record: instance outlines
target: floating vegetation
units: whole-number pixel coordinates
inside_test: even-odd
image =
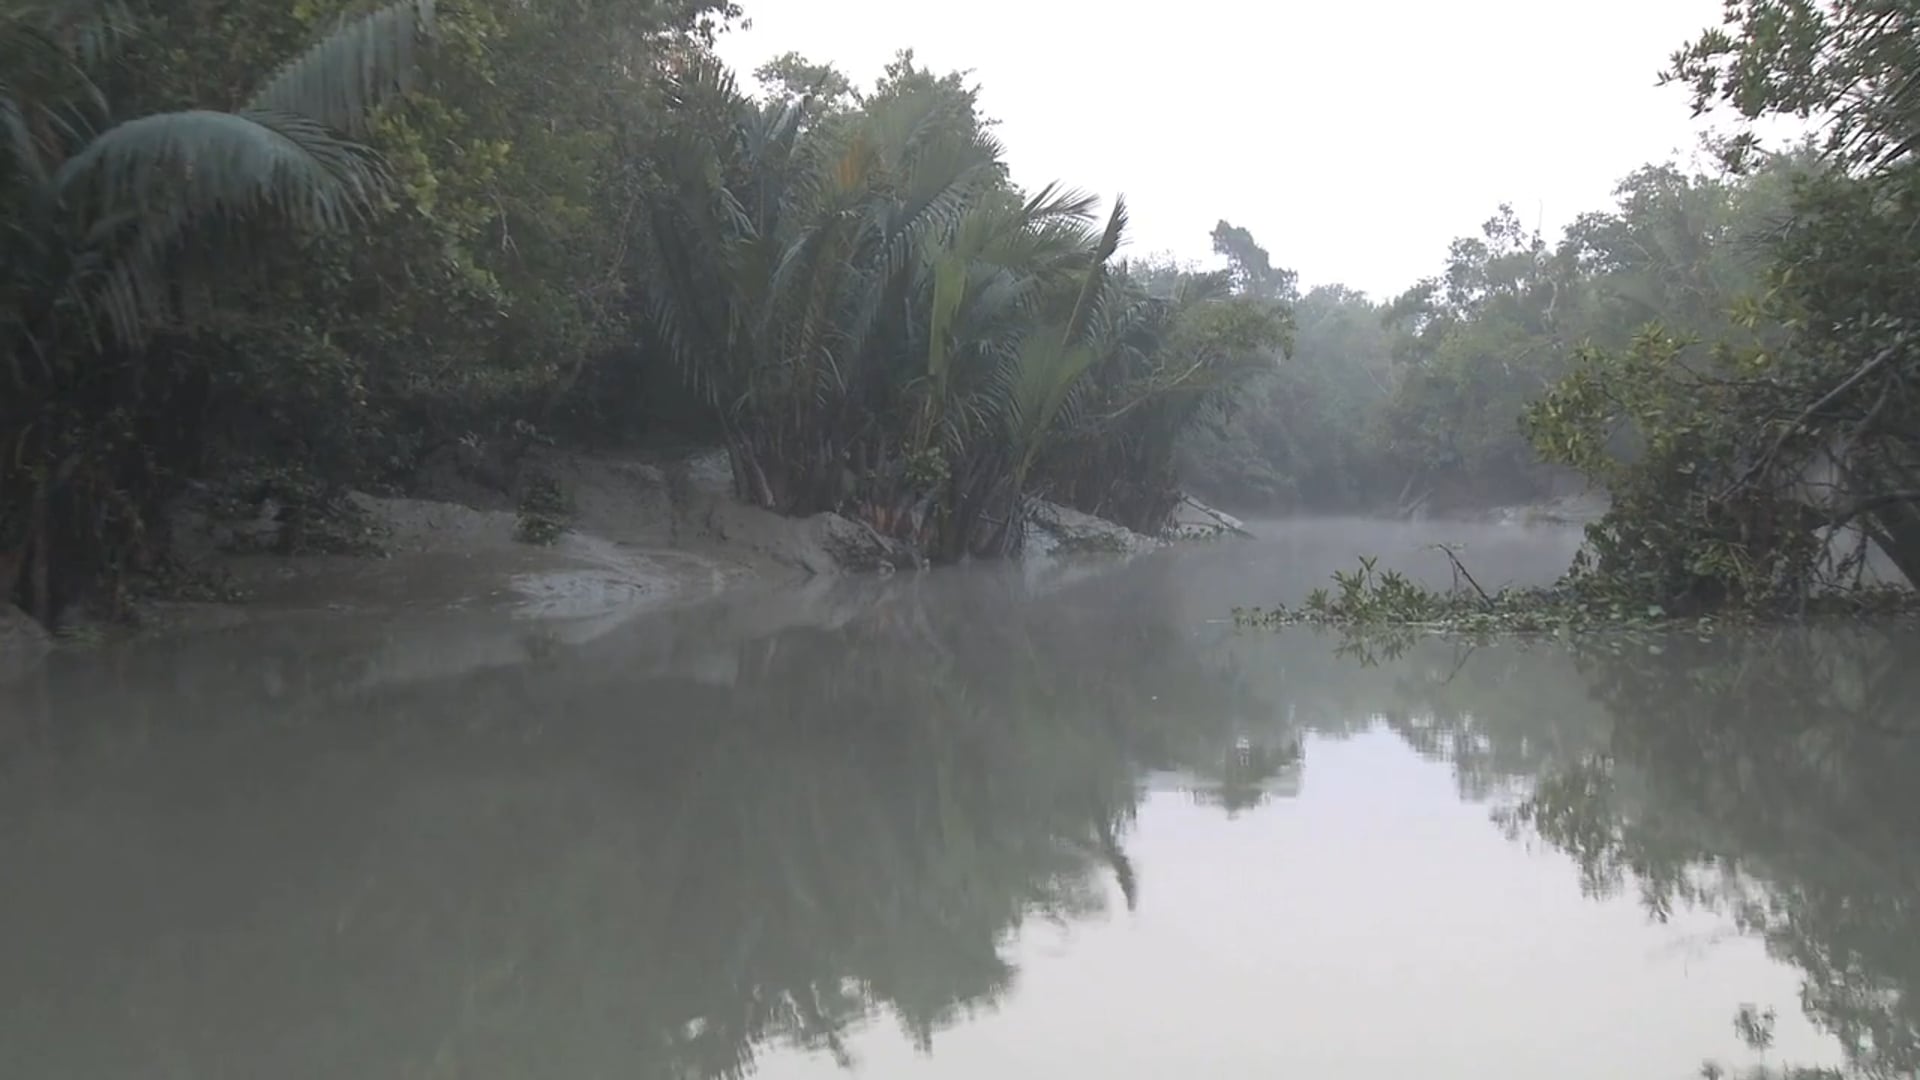
[[[1509,635],[1557,635],[1656,629],[1709,635],[1721,626],[1806,617],[1910,615],[1920,610],[1920,597],[1911,589],[1876,584],[1799,599],[1792,603],[1709,612],[1676,613],[1581,569],[1581,565],[1552,587],[1485,589],[1449,547],[1435,545],[1449,560],[1454,574],[1450,589],[1424,587],[1396,570],[1379,568],[1377,557],[1360,557],[1357,569],[1333,572],[1332,587],[1315,588],[1299,607],[1235,607],[1232,614],[1237,626],[1273,628],[1307,625],[1343,630],[1349,638],[1411,638],[1434,634],[1474,636]]]

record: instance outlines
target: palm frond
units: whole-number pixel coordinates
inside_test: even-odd
[[[45,183],[47,176],[45,166],[19,104],[9,92],[11,88],[0,81],[0,180],[4,179],[9,166],[19,169],[37,186]]]
[[[97,219],[87,233],[84,244],[71,253],[73,262],[64,278],[62,303],[83,314],[97,346],[103,342],[101,323],[110,339],[127,345],[141,340],[148,328],[160,321],[170,308],[170,284],[161,269],[162,247],[154,241],[144,214],[126,211]]]
[[[318,123],[303,116],[257,111],[244,113],[192,110],[151,115],[127,121],[102,133],[58,168],[53,181],[67,202],[104,214],[133,209],[178,211],[189,219],[273,210],[300,224],[335,228],[365,209],[383,177],[376,158],[362,146],[338,139]]]
[[[308,118],[276,114],[191,111],[146,116],[109,128],[60,165],[47,185],[60,203],[90,223],[65,293],[121,344],[134,344],[168,311],[172,285],[163,268],[187,236],[224,224],[240,224],[264,213],[303,227],[336,229],[366,212],[382,178],[377,161],[363,148],[340,140]]]
[[[433,32],[435,0],[397,0],[344,24],[279,70],[254,95],[244,111],[302,116],[331,129],[364,135],[373,110],[409,89],[415,72],[418,47]]]
[[[928,321],[927,375],[934,379],[936,399],[944,396],[949,366],[951,332],[965,296],[967,281],[965,258],[956,252],[941,259],[934,266],[932,295]]]
[[[874,224],[879,256],[888,272],[899,272],[929,234],[950,234],[974,203],[994,163],[990,155],[971,140],[941,138],[924,146],[909,170],[906,193],[899,199],[875,200]]]
[[[1106,263],[1118,249],[1128,221],[1124,196],[1117,196],[1106,227],[1092,254],[1092,263],[1087,270],[1080,295],[1066,328],[1067,342],[1078,342],[1084,339],[1089,321],[1095,313],[1095,306],[1103,299],[1106,276]]]
[[[107,105],[87,70],[105,56],[127,31],[129,21],[121,4],[64,0],[13,6],[0,15],[0,170],[10,162],[37,183],[45,182],[47,162],[58,159],[68,145],[83,142]]]
[[[1012,441],[1021,462],[1014,477],[1021,482],[1047,444],[1047,434],[1053,429],[1063,409],[1075,400],[1076,387],[1098,356],[1086,343],[1068,338],[1061,326],[1034,330],[1021,342],[1015,386],[1009,408]]]
[[[91,67],[109,59],[137,32],[138,23],[130,7],[120,0],[51,0],[34,6],[42,12],[42,24],[67,46],[75,60],[83,67]]]
[[[793,167],[798,141],[811,105],[805,99],[791,103],[767,106],[754,117],[755,122],[745,125],[745,166],[751,178],[755,200],[754,219],[763,225],[776,220],[789,193],[794,187]]]
[[[1225,299],[1232,294],[1232,273],[1226,269],[1212,272],[1182,275],[1175,289],[1174,300],[1175,304],[1182,307],[1195,304]]]
[[[1069,189],[1057,181],[1047,184],[1027,200],[1022,210],[1023,217],[1034,223],[1050,219],[1067,219],[1078,222],[1086,222],[1092,220],[1094,210],[1099,201],[1098,196],[1083,189]]]
[[[30,82],[55,74],[61,77],[79,75],[111,57],[134,32],[137,24],[126,4],[117,0],[12,0],[0,14],[0,69],[9,81]],[[64,63],[48,64],[49,55],[58,57]]]
[[[731,69],[715,55],[703,52],[680,60],[670,71],[667,87],[667,101],[670,108],[683,113],[721,112],[735,115],[746,100],[739,90],[737,81]]]
[[[1116,196],[1110,217],[1095,253],[1096,261],[1103,264],[1110,260],[1118,250],[1129,222],[1129,217],[1124,196]]]

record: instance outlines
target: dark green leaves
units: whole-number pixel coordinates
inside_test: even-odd
[[[300,116],[319,126],[352,134],[363,134],[374,111],[410,89],[418,64],[419,45],[433,32],[436,0],[398,0],[341,26],[277,72],[248,101],[246,112]]]

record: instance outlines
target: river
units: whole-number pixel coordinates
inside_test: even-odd
[[[1552,578],[1578,543],[1569,529],[1330,522],[1257,525],[1260,539],[1187,546],[1120,563],[1002,565],[737,593],[616,624],[538,622],[442,611],[287,617],[218,633],[59,653],[34,681],[0,689],[0,1076],[22,1080],[446,1078],[1268,1078],[1687,1078],[1720,1067],[1847,1066],[1866,1076],[1913,1076],[1920,1053],[1920,636],[1897,626],[1843,626],[1591,644],[1421,642],[1400,653],[1356,651],[1312,630],[1238,631],[1224,618],[1233,605],[1294,601],[1361,550],[1434,582],[1450,573],[1431,543],[1450,540],[1485,586]]]

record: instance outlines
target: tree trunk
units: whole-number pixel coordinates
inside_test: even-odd
[[[29,613],[43,625],[49,627],[53,625],[51,586],[51,574],[52,548],[49,542],[48,527],[50,491],[50,478],[44,475],[37,480],[29,517],[26,557],[29,569]]]

